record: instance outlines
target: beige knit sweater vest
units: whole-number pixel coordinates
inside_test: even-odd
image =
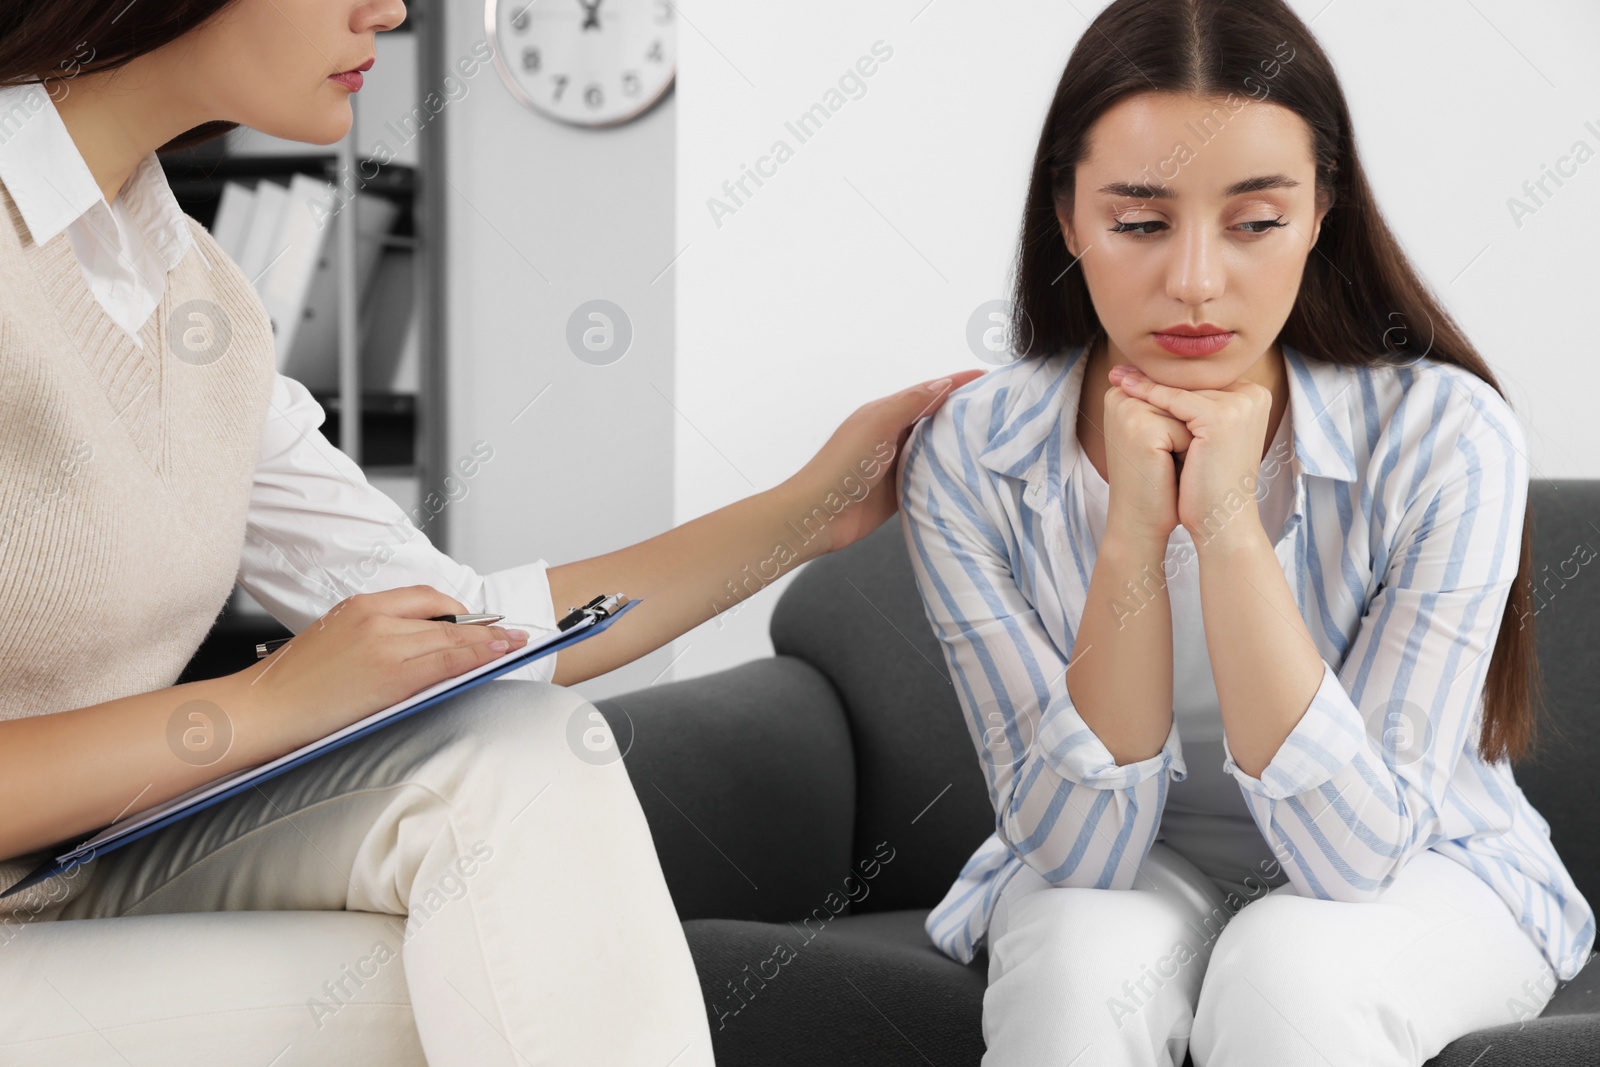
[[[230,596],[241,556],[247,511],[275,370],[274,345],[267,313],[249,282],[203,227],[188,218],[196,243],[166,277],[162,301],[141,328],[142,349],[110,318],[88,287],[66,231],[36,245],[9,192],[0,184],[0,525],[0,720],[47,714],[173,686]],[[80,868],[0,900],[0,951],[24,922],[51,918],[88,882],[97,859]],[[11,886],[52,849],[0,863],[0,888]]]

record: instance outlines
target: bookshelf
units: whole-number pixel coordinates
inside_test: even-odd
[[[442,464],[445,372],[443,366],[443,123],[423,107],[419,86],[438,84],[443,65],[444,0],[414,0],[401,27],[376,36],[377,63],[360,92],[352,96],[353,127],[344,140],[325,146],[283,141],[244,127],[193,149],[160,154],[165,174],[182,209],[213,232],[229,183],[258,191],[263,181],[285,188],[309,178],[332,187],[338,209],[326,221],[310,284],[295,329],[305,334],[288,355],[279,351],[279,369],[303,382],[327,413],[321,432],[361,466],[369,481],[415,517]],[[254,643],[291,633],[238,587],[179,682],[236,672],[255,662]],[[262,294],[273,281],[274,260],[255,273],[236,255]],[[429,539],[444,548],[445,518],[442,514],[426,522]]]

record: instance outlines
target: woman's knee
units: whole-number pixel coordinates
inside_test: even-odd
[[[574,691],[539,681],[496,679],[418,714],[424,728],[403,742],[412,765],[390,781],[408,787],[395,812],[425,809],[448,817],[424,824],[453,843],[441,855],[478,841],[497,853],[504,847],[563,853],[580,849],[591,859],[614,854],[634,856],[651,847],[648,825],[631,779],[603,717],[591,702]]]
[[[614,746],[603,716],[591,702],[572,690],[541,681],[494,679],[419,713],[426,754],[447,753],[469,756],[474,766],[488,765],[524,771],[543,765],[558,771],[570,762],[608,762],[582,758],[592,747]]]
[[[1048,976],[1064,998],[1092,997],[1097,1004],[1114,995],[1133,1005],[1148,1001],[1205,950],[1188,917],[1161,894],[1139,891],[1050,886],[1012,901],[1004,932],[988,949],[1005,969],[1029,962],[1031,969]]]
[[[1182,901],[1157,892],[1050,886],[1018,895],[1003,918],[999,935],[990,945],[990,983],[984,998],[984,1033],[994,1059],[1005,1062],[1061,1060],[1088,1051],[1084,1062],[1095,1059],[1154,1058],[1159,1049],[1186,1034],[1203,965],[1204,946]]]
[[[1384,1004],[1393,999],[1350,955],[1339,936],[1339,924],[1327,922],[1327,908],[1357,908],[1365,906],[1303,897],[1283,890],[1258,899],[1239,911],[1217,939],[1200,991],[1190,1048],[1197,1067],[1213,1064],[1247,1067],[1251,1064],[1279,1064],[1317,1056],[1331,1032],[1347,1033],[1349,1027],[1385,1027]]]
[[[398,734],[394,752],[374,749],[375,762],[393,761],[378,774],[387,785],[409,787],[395,811],[414,810],[418,805],[449,814],[448,822],[429,824],[468,843],[482,838],[492,848],[533,835],[540,851],[562,852],[566,836],[593,861],[640,863],[654,857],[653,837],[637,790],[622,756],[632,740],[631,727],[614,735],[598,707],[577,692],[542,681],[494,679],[417,714],[411,721],[417,730],[382,729],[365,740],[381,742],[386,734]]]

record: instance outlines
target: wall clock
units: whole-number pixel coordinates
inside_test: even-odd
[[[486,30],[497,69],[513,95],[527,107],[546,118],[585,128],[613,127],[641,116],[665,95],[675,76],[675,14],[671,0],[486,0]]]

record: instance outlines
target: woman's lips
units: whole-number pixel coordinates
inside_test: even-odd
[[[363,72],[372,68],[375,62],[375,56],[370,56],[366,60],[356,67],[329,77],[353,92],[359,91],[363,84]]]
[[[1158,344],[1171,353],[1182,356],[1201,356],[1213,354],[1228,345],[1234,336],[1231,330],[1198,336],[1188,336],[1156,332],[1153,336]]]

